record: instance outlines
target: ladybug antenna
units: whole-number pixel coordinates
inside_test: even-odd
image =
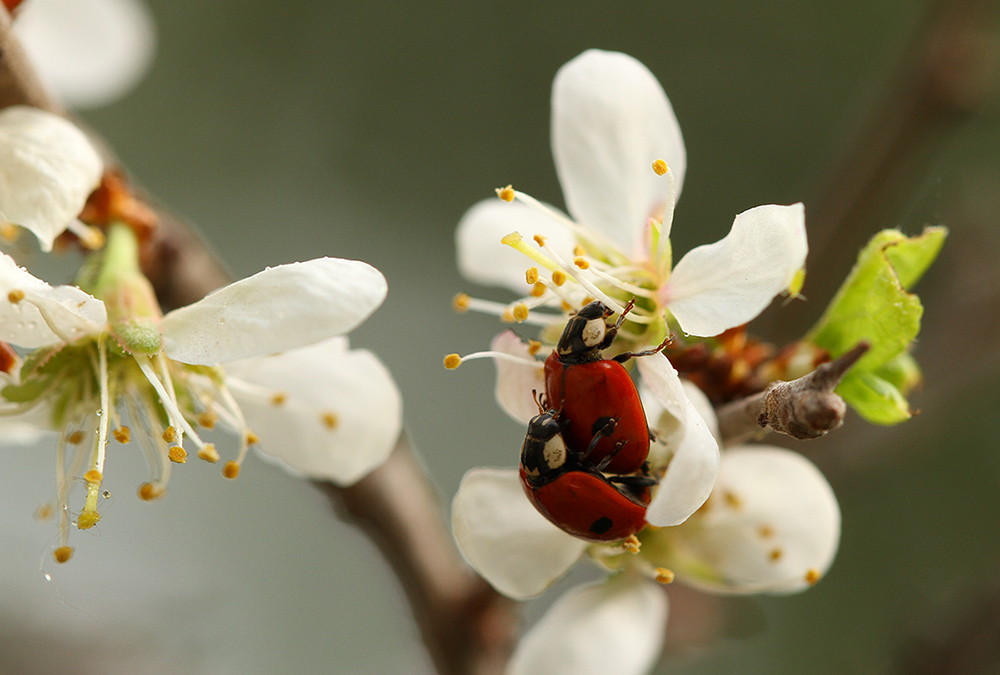
[[[536,389],[532,389],[532,396],[540,415],[547,411],[546,398],[544,394],[539,394]],[[552,416],[555,417],[558,413]]]

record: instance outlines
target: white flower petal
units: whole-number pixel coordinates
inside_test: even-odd
[[[552,140],[555,163],[569,212],[581,223],[593,228],[619,246],[626,255],[636,257],[641,253],[647,218],[662,211],[669,198],[669,182],[665,176],[658,176],[651,168],[656,159],[666,160],[676,181],[678,195],[686,167],[686,155],[679,125],[667,97],[654,75],[640,62],[623,53],[589,50],[562,66],[555,78],[552,96]]]
[[[698,247],[687,253],[675,266],[664,292],[666,303],[683,330],[690,335],[712,336],[752,320],[768,305],[775,296],[788,288],[797,272],[804,266],[807,253],[804,208],[800,202],[789,206],[769,205],[755,207],[738,215],[728,235],[715,243]]]
[[[672,526],[683,522],[705,502],[713,488],[719,468],[719,448],[710,428],[689,400],[677,373],[666,357],[658,355],[637,359],[643,385],[647,387],[663,412],[655,418],[648,412],[650,424],[660,443],[665,443],[673,452],[666,472],[647,511],[647,522],[659,526]]]
[[[665,632],[668,610],[667,595],[662,587],[650,581],[635,576],[624,576],[603,582],[578,586],[565,593],[523,637],[513,655],[508,670],[508,675],[554,675],[563,673],[577,675],[643,675],[649,671],[659,656]]]
[[[52,88],[67,105],[74,108],[87,108],[105,105],[122,96],[141,80],[150,67],[155,50],[155,28],[151,14],[145,4],[136,0],[29,0],[18,13],[13,27],[43,81]]]
[[[539,233],[548,239],[548,245],[565,258],[571,258],[576,241],[573,234],[555,220],[520,202],[507,203],[497,198],[482,201],[470,208],[463,216],[456,231],[457,262],[460,273],[468,280],[484,285],[506,287],[522,297],[532,290],[525,280],[525,271],[535,264],[522,254],[500,242],[503,237],[515,231],[529,239]]]
[[[379,359],[368,350],[349,350],[347,338],[336,337],[310,346],[271,356],[257,357],[226,364],[227,381],[249,425],[260,438],[260,453],[310,478],[329,480],[341,486],[353,484],[385,461],[395,447],[402,425],[400,393],[391,375]],[[280,405],[275,404],[274,395],[283,396]]]
[[[107,324],[107,313],[103,302],[73,286],[51,286],[17,265],[10,256],[0,253],[0,340],[22,347],[35,348],[75,340],[86,335],[98,334]],[[23,294],[23,298],[18,302],[12,302],[12,293],[16,295]],[[53,331],[43,317],[43,311],[58,333]]]
[[[801,590],[813,583],[831,566],[838,546],[840,533],[840,510],[832,490],[822,473],[799,453],[768,446],[742,446],[723,453],[716,489],[708,506],[680,527],[659,531],[669,535],[675,557],[667,565],[685,581],[711,591],[738,593],[770,592],[783,593]]]
[[[507,330],[496,336],[491,345],[491,350],[533,362],[537,365],[524,364],[502,359],[496,359],[497,376],[496,398],[503,409],[514,419],[526,423],[539,412],[532,393],[534,391],[540,395],[545,393],[544,364],[529,353],[528,347],[513,331]]]
[[[42,250],[50,251],[54,240],[80,213],[89,195],[99,183],[104,168],[100,157],[83,132],[62,117],[38,109],[25,106],[11,106],[0,112],[0,222],[10,222],[30,230],[38,239]]]
[[[334,258],[320,258],[271,268],[218,290],[191,305],[168,313],[163,319],[164,351],[170,358],[189,364],[214,365],[233,360],[274,353],[312,344],[329,337],[347,333],[364,321],[384,300],[387,289],[385,279],[377,269],[363,262]]]
[[[471,470],[465,474],[452,504],[452,522],[455,539],[462,553],[471,566],[500,592],[514,599],[524,599],[538,595],[569,569],[582,554],[588,544],[558,529],[535,510],[524,494],[517,470],[480,468]]]

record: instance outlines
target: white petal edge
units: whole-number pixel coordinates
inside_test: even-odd
[[[511,598],[521,600],[536,596],[567,572],[583,553],[588,544],[558,529],[537,512],[524,494],[517,469],[476,468],[466,472],[452,503],[452,522],[454,537],[464,557],[475,570],[498,591]]]
[[[552,675],[566,673],[576,675],[643,675],[649,671],[659,657],[665,633],[668,611],[667,593],[659,585],[636,576],[624,576],[593,584],[577,586],[561,596],[521,640],[512,657],[507,675]]]
[[[723,452],[716,490],[709,507],[684,524],[667,532],[679,557],[669,565],[683,581],[710,591],[724,593],[789,593],[804,590],[826,573],[833,561],[839,544],[841,520],[839,507],[832,489],[820,471],[801,454],[771,446],[742,446]]]
[[[588,50],[564,65],[555,76],[552,95],[552,142],[555,164],[568,209],[575,219],[616,243],[627,256],[637,258],[642,252],[647,219],[662,212],[670,194],[669,181],[652,170],[652,163],[659,158],[666,161],[674,177],[679,195],[686,167],[686,153],[679,125],[670,103],[655,76],[640,62],[624,53]]]
[[[297,475],[330,481],[341,486],[351,485],[382,464],[394,449],[402,429],[402,399],[396,383],[383,363],[371,351],[348,348],[347,338],[337,337],[310,346],[271,356],[257,357],[226,364],[227,382],[252,430],[260,437],[259,454],[266,459],[276,460]],[[277,406],[272,398],[279,393],[284,395],[283,402]]]
[[[536,263],[500,241],[503,237],[515,231],[529,239],[538,233],[546,237],[550,246],[565,259],[570,259],[576,242],[574,235],[565,227],[552,218],[520,202],[507,203],[498,198],[480,201],[463,215],[456,230],[456,252],[459,271],[466,279],[479,284],[506,288],[523,297],[532,291],[525,278],[525,271]]]
[[[74,286],[51,286],[17,265],[10,256],[0,253],[0,340],[25,348],[36,348],[71,341],[101,332],[107,324],[107,315],[104,303]],[[16,303],[11,301],[11,293],[23,292],[23,299]],[[43,311],[57,332],[52,330],[43,317]]]
[[[103,162],[86,135],[70,122],[57,115],[27,106],[11,106],[0,112],[0,222],[10,222],[28,229],[37,237],[42,250],[51,251],[54,240],[80,213],[89,195],[99,183],[103,170]]]
[[[806,238],[804,206],[799,203],[787,206],[771,205],[759,206],[739,214],[735,219],[729,234],[717,242],[692,249],[676,265],[664,290],[664,300],[685,333],[704,337],[717,335],[725,330],[749,322],[765,309],[776,295],[788,289],[795,275],[804,265],[808,250]]]
[[[512,331],[508,330],[497,335],[492,342],[491,349],[535,364],[514,362],[504,359],[496,359],[497,379],[495,392],[498,403],[512,418],[525,424],[539,412],[532,391],[541,395],[545,394],[544,363],[530,354],[528,346]]]
[[[80,109],[106,105],[121,97],[134,87],[148,71],[152,63],[156,44],[155,27],[151,12],[141,0],[30,0],[17,14],[14,29],[41,78],[70,107]]]
[[[677,373],[666,357],[659,354],[638,359],[638,365],[644,387],[648,388],[663,414],[668,415],[671,423],[663,425],[671,430],[670,437],[664,440],[672,445],[672,457],[665,473],[647,510],[647,522],[657,526],[673,526],[682,523],[704,503],[711,493],[719,470],[720,457],[718,444],[709,427],[689,399]],[[650,418],[654,434],[658,434],[658,419]]]
[[[239,359],[275,353],[309,345],[333,336],[347,333],[363,322],[384,300],[387,290],[386,280],[378,270],[364,262],[335,258],[320,258],[270,268],[218,290],[191,305],[168,313],[163,319],[164,351],[171,359],[191,364],[213,365]]]

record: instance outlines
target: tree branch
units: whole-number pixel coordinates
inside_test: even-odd
[[[846,373],[871,347],[867,342],[862,342],[835,360],[820,365],[813,372],[790,382],[779,381],[771,384],[765,391],[721,407],[717,411],[721,436],[725,443],[732,443],[763,434],[769,429],[802,440],[817,438],[840,426],[846,412],[846,403],[833,391]]]
[[[3,5],[0,5],[0,108],[15,105],[28,105],[56,112],[62,112],[50,97],[41,82],[22,47],[13,32],[11,24],[11,17]]]
[[[438,669],[444,675],[498,675],[503,672],[515,639],[515,604],[498,593],[464,564],[452,540],[437,497],[403,434],[395,451],[387,462],[352,487],[340,488],[326,481],[316,483],[345,517],[359,526],[378,546],[395,571],[407,596],[425,642]]]

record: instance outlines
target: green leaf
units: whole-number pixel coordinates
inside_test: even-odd
[[[909,419],[911,414],[908,402],[901,392],[889,382],[872,373],[850,371],[837,387],[836,392],[864,418],[870,422],[883,425],[893,425]]]
[[[830,353],[834,359],[862,341],[870,342],[871,349],[854,367],[837,390],[847,403],[868,420],[881,424],[894,424],[909,418],[909,407],[904,396],[920,379],[920,370],[906,350],[919,333],[923,308],[918,297],[907,290],[916,283],[939,253],[947,233],[944,227],[927,227],[923,234],[910,238],[895,230],[886,230],[877,234],[860,253],[857,263],[820,320],[805,339]]]

